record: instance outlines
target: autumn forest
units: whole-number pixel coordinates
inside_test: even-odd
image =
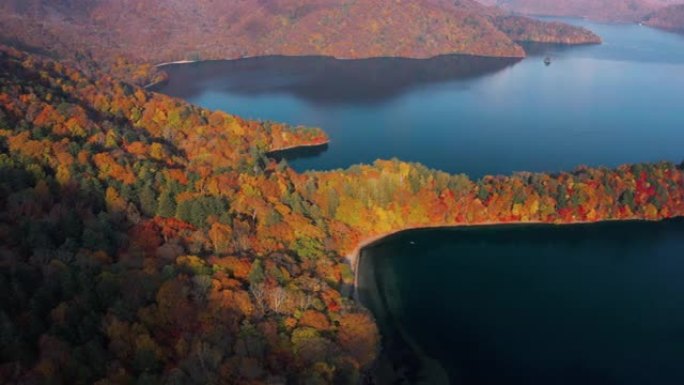
[[[557,173],[522,173],[473,179],[394,159],[337,170],[300,173],[269,156],[273,151],[326,144],[329,140],[323,129],[244,119],[224,112],[205,109],[143,88],[146,82],[163,80],[163,74],[135,55],[113,59],[100,66],[92,57],[73,58],[3,45],[0,49],[0,293],[0,382],[8,384],[361,384],[379,353],[381,336],[370,312],[354,299],[356,256],[359,246],[390,233],[410,228],[521,223],[567,224],[613,220],[660,220],[684,215],[684,165],[667,162],[625,165],[613,169],[584,167]],[[476,25],[507,44],[493,47],[518,52],[514,41],[583,39],[587,32],[557,25],[558,37],[542,38],[546,25],[513,17],[489,16]],[[95,57],[111,55],[97,50]]]

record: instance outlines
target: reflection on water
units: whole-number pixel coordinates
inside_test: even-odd
[[[378,58],[358,60],[341,60],[325,57],[262,57],[220,62],[206,62],[177,66],[169,70],[172,75],[168,84],[163,87],[164,93],[192,100],[198,94],[209,88],[218,92],[228,92],[247,95],[269,94],[278,92],[287,93],[316,104],[362,104],[383,102],[418,86],[461,79],[471,79],[498,71],[520,61],[512,58],[493,58],[456,55],[449,55],[423,60],[396,58]]]
[[[314,158],[321,155],[323,153],[328,150],[329,145],[327,143],[320,145],[303,147],[281,151],[274,151],[269,153],[268,156],[273,159],[279,162],[280,160],[284,159],[288,161],[296,161],[297,159]]]
[[[572,54],[573,49],[575,51],[584,47],[571,46],[565,45],[530,42],[524,42],[519,44],[523,46],[528,57],[541,57],[545,56],[549,54],[555,54],[555,55],[568,53]]]
[[[292,124],[321,127],[330,135],[331,143],[327,151],[290,159],[290,165],[299,171],[345,168],[355,164],[390,158],[419,162],[436,169],[478,177],[488,174],[509,174],[517,171],[550,172],[573,169],[578,165],[615,167],[621,164],[667,160],[679,163],[684,155],[684,116],[681,112],[681,100],[684,81],[684,37],[638,26],[608,25],[575,20],[574,22],[597,32],[605,40],[603,45],[568,47],[553,45],[529,45],[530,56],[524,60],[447,56],[426,60],[386,58],[365,60],[339,60],[317,57],[273,57],[169,66],[170,82],[158,90],[212,109],[219,109],[248,118],[280,121]],[[553,61],[548,67],[543,62],[547,56]]]

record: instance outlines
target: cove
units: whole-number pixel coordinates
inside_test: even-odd
[[[580,164],[611,167],[626,163],[666,160],[681,162],[684,143],[684,116],[681,112],[681,98],[684,85],[684,37],[636,25],[608,25],[578,20],[563,20],[587,27],[603,37],[604,45],[578,47],[528,46],[529,57],[524,60],[447,56],[426,60],[387,58],[349,61],[318,57],[271,57],[165,66],[171,80],[156,90],[213,109],[219,109],[245,117],[322,127],[332,139],[328,148],[287,154],[291,165],[299,171],[345,168],[355,164],[396,157],[405,161],[418,161],[430,167],[454,173],[465,173],[474,178],[489,174],[508,174],[518,171],[550,171],[571,170]],[[542,63],[547,55],[553,60],[550,66]]]
[[[383,354],[376,369],[377,383],[434,384],[597,384],[648,384],[671,385],[684,383],[681,359],[684,355],[684,225],[684,218],[657,223],[623,222],[561,226],[539,225],[516,225],[407,231],[394,235],[364,249],[360,260],[359,297],[374,312],[383,336]]]

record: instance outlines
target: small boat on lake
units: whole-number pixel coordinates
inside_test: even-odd
[[[544,64],[547,66],[549,66],[551,63],[552,62],[550,57],[547,56],[544,60]]]

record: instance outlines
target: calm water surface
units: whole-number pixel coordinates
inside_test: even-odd
[[[341,61],[323,58],[260,58],[226,62],[212,62],[166,67],[172,78],[160,91],[212,109],[220,109],[247,117],[323,127],[329,134],[333,142],[323,153],[306,153],[290,162],[297,170],[341,168],[358,163],[397,157],[403,160],[422,162],[430,167],[477,176],[518,171],[555,171],[571,169],[580,164],[614,166],[629,162],[665,160],[682,161],[684,144],[684,37],[635,25],[604,25],[570,19],[593,30],[604,38],[605,45],[583,47],[534,47],[530,57],[521,61],[452,56],[423,61],[399,59]],[[547,54],[553,61],[547,68],[542,61]]]
[[[380,371],[385,373],[382,383],[393,383],[388,368],[395,366],[412,383],[470,385],[556,385],[669,385],[684,384],[684,279],[684,219],[661,223],[613,223],[564,227],[532,226],[435,230],[404,233],[365,250],[361,262],[360,296],[376,316],[383,332],[386,357]]]

